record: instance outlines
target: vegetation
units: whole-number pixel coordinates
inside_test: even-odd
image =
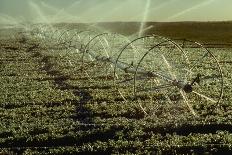
[[[231,153],[232,145],[232,119],[231,90],[232,76],[230,71],[232,63],[231,62],[232,53],[230,48],[211,48],[210,50],[217,56],[223,68],[225,92],[222,103],[218,105],[206,103],[199,103],[193,106],[194,110],[199,114],[199,117],[195,117],[181,105],[156,104],[155,115],[149,116],[145,115],[139,106],[137,101],[129,98],[129,103],[124,101],[122,97],[118,94],[110,80],[103,80],[101,76],[96,76],[89,78],[87,74],[84,74],[79,55],[74,53],[60,50],[56,50],[57,47],[50,49],[41,44],[37,41],[29,38],[22,37],[22,34],[16,34],[14,38],[1,37],[0,46],[0,120],[0,148],[2,154],[82,154],[97,153],[120,154],[195,154],[209,153],[210,154]],[[89,66],[94,64],[85,64],[88,66],[83,69],[89,72],[95,72],[95,68]],[[149,98],[143,97],[140,101],[145,103],[149,102]],[[15,34],[19,31],[15,29]]]

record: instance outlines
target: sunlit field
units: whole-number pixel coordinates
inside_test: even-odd
[[[232,148],[232,120],[231,91],[232,75],[231,71],[232,65],[232,54],[230,43],[207,42],[206,38],[185,38],[166,33],[157,35],[149,33],[149,35],[140,33],[130,34],[111,32],[100,27],[83,24],[63,24],[54,25],[36,24],[25,27],[3,27],[0,30],[0,149],[2,154],[89,154],[93,153],[116,154],[173,154],[230,153]],[[199,39],[202,44],[195,42]],[[194,39],[193,43],[187,39]]]

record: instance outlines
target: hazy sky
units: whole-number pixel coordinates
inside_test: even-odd
[[[217,21],[232,20],[232,0],[0,0],[0,23],[8,22],[19,21],[44,22],[86,22],[109,21]]]

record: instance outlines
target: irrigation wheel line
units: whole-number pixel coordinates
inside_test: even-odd
[[[200,47],[196,49],[182,47],[178,43],[166,38],[156,35],[145,36],[134,39],[128,43],[119,51],[116,59],[106,54],[106,57],[96,52],[107,52],[105,47],[101,42],[102,50],[104,51],[95,51],[91,48],[98,45],[96,44],[101,40],[98,38],[105,38],[103,37],[110,34],[108,33],[102,33],[98,34],[89,34],[89,41],[87,38],[87,44],[79,35],[81,48],[79,50],[81,54],[82,67],[84,67],[84,56],[87,54],[95,60],[100,62],[109,63],[114,66],[113,71],[113,77],[115,88],[121,88],[119,85],[125,81],[130,83],[125,88],[132,87],[133,89],[133,94],[136,99],[138,92],[137,86],[144,87],[144,93],[152,92],[154,94],[158,92],[163,95],[165,100],[171,103],[185,102],[192,114],[196,115],[191,105],[197,102],[209,102],[218,104],[222,98],[223,90],[223,77],[221,68],[216,57],[199,43],[185,40],[185,44],[189,42]],[[147,89],[146,80],[153,80],[155,86]],[[123,92],[119,91],[120,94],[126,102]],[[143,111],[147,114],[144,107],[139,103]],[[146,66],[153,66],[157,67],[155,70],[151,67]],[[40,39],[46,39],[46,35]],[[153,53],[159,53],[154,55],[150,55]],[[117,77],[119,76],[123,77],[120,79]],[[121,80],[120,82],[116,82],[116,80]],[[132,64],[130,62],[132,56]],[[132,77],[128,80],[128,76]],[[118,73],[119,70],[122,74]],[[162,63],[157,65],[156,63]]]
[[[100,61],[106,61],[115,64],[114,76],[116,76],[116,68],[118,68],[122,70],[127,73],[131,73],[134,74],[134,89],[135,91],[135,86],[136,76],[138,73],[148,77],[157,77],[161,79],[165,79],[165,81],[167,81],[175,87],[179,88],[180,95],[182,96],[185,102],[192,113],[192,114],[196,115],[190,104],[188,102],[187,98],[185,94],[186,90],[186,86],[190,86],[187,84],[183,83],[183,81],[176,79],[176,77],[175,76],[169,77],[168,76],[157,73],[151,72],[152,71],[147,71],[143,69],[138,70],[138,67],[143,60],[146,55],[153,49],[159,45],[163,44],[161,43],[169,42],[179,49],[179,51],[181,51],[185,57],[184,58],[185,61],[189,59],[186,56],[186,54],[177,44],[170,40],[165,38],[161,38],[165,40],[163,41],[155,46],[154,46],[143,55],[142,59],[140,59],[139,64],[138,63],[136,70],[135,67],[129,65],[129,64],[119,61],[119,57],[120,58],[122,53],[126,48],[128,46],[135,41],[142,39],[146,38],[145,37],[141,37],[134,40],[123,48],[123,49],[120,53],[116,61],[112,58],[101,56],[103,57],[96,56],[96,54],[91,51],[87,51],[85,47],[84,54],[87,53],[89,54],[97,60]],[[96,38],[106,34],[100,34],[96,36],[89,42],[89,43]],[[145,113],[147,114],[144,109],[139,102],[140,106]],[[159,36],[146,36],[149,37],[161,37]],[[123,95],[120,90],[119,92],[122,97]],[[136,94],[134,90],[134,95]],[[189,61],[188,63],[185,64],[189,64]],[[124,97],[123,97],[124,99],[126,98]],[[171,99],[168,100],[171,101]],[[181,90],[183,89],[184,91]]]

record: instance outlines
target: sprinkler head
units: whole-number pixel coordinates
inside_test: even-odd
[[[193,85],[195,83],[200,84],[200,80],[201,74],[198,73],[196,77],[197,78],[194,78],[190,85]]]
[[[186,84],[183,88],[183,90],[187,93],[191,93],[193,89],[191,84]]]

